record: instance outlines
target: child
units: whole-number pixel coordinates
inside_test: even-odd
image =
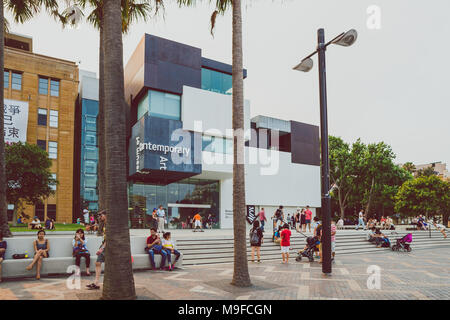
[[[289,229],[289,225],[288,224],[284,224],[283,229],[281,232],[281,249],[283,262],[281,263],[288,263],[289,257],[290,242],[291,232]]]
[[[167,232],[163,234],[162,246],[164,251],[166,251],[168,260],[168,267],[169,271],[172,271],[181,254],[180,253],[180,252],[175,249],[173,244],[171,240],[171,232]],[[171,254],[175,254],[176,258],[173,264],[171,262]]]

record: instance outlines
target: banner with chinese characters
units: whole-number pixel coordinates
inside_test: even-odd
[[[26,142],[27,135],[28,113],[29,105],[28,107],[28,102],[14,100],[4,99],[4,135],[6,143]]]

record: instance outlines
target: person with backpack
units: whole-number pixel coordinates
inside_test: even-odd
[[[260,223],[257,219],[253,222],[253,226],[249,234],[250,242],[251,250],[252,248],[251,255],[252,259],[250,260],[255,263],[254,256],[256,250],[257,256],[258,261],[256,262],[261,263],[260,258],[260,248],[263,242],[263,233],[260,227]]]
[[[273,217],[274,221],[274,229],[275,229],[280,225],[282,224],[284,220],[283,207],[281,204],[278,209],[275,212]]]
[[[283,229],[281,232],[281,245],[282,259],[283,259],[282,263],[288,263],[289,261],[290,240],[291,235],[291,231],[289,230],[289,226],[288,224],[284,224]]]

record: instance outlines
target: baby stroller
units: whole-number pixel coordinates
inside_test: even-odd
[[[412,235],[413,234],[409,233],[408,234],[401,238],[402,239],[397,239],[397,240],[396,244],[392,246],[392,250],[395,251],[399,251],[401,250],[409,252],[411,251],[411,247],[410,245],[412,241]]]
[[[314,253],[316,250],[318,241],[319,241],[317,237],[308,237],[307,236],[306,241],[307,244],[305,249],[299,252],[298,256],[296,257],[296,261],[298,262],[302,260],[302,257],[307,257],[309,260],[309,262],[313,262],[314,260]]]

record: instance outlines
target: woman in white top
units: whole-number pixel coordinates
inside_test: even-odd
[[[442,233],[444,237],[445,240],[447,237],[445,229],[445,226],[441,224],[437,224],[436,222],[433,222],[434,227]]]

